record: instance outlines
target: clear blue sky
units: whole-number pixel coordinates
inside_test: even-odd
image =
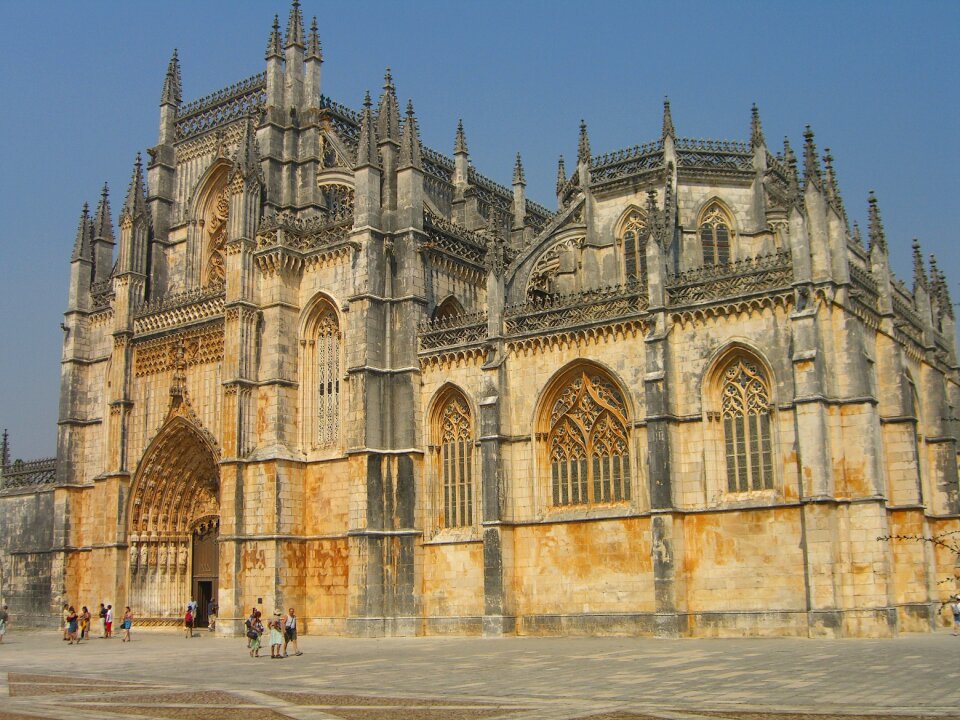
[[[391,66],[401,102],[413,98],[425,144],[450,154],[458,116],[463,118],[474,165],[493,179],[509,185],[515,152],[523,152],[530,197],[553,208],[557,156],[575,157],[579,119],[587,119],[594,154],[658,138],[663,96],[669,95],[678,136],[748,140],[750,103],[758,102],[769,145],[778,150],[785,134],[799,150],[805,123],[813,125],[818,148],[831,147],[849,215],[864,222],[867,190],[877,190],[896,272],[910,282],[910,238],[920,237],[925,253],[935,252],[947,272],[954,300],[960,300],[955,213],[960,182],[960,92],[957,81],[960,2],[525,2],[513,1],[338,3],[303,0],[306,19],[317,14],[324,50],[323,93],[358,108],[366,89],[378,95],[385,66]],[[115,210],[122,202],[135,153],[156,143],[160,89],[171,51],[179,48],[186,101],[262,71],[265,46],[274,12],[285,26],[289,1],[17,2],[0,2],[3,109],[0,209],[0,427],[11,430],[14,457],[42,457],[55,452],[62,312],[65,308],[70,255],[82,202],[95,203],[104,179],[110,183]]]

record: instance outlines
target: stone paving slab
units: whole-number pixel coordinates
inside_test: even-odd
[[[0,720],[31,718],[138,720],[162,718],[246,720],[250,718],[310,720],[822,720],[900,720],[904,717],[960,720],[960,638],[944,633],[879,640],[571,638],[393,638],[383,639],[301,637],[302,657],[250,659],[244,638],[222,638],[206,633],[189,640],[176,631],[135,631],[133,643],[96,639],[75,647],[62,642],[57,633],[13,631],[0,646]]]

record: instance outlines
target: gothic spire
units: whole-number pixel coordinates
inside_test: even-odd
[[[317,20],[315,16],[312,19],[307,48],[306,60],[314,59],[322,63],[323,59],[322,52],[322,46],[319,38]]]
[[[567,177],[565,167],[565,162],[562,153],[559,157],[556,186],[556,191],[558,195],[567,181]]]
[[[8,430],[4,428],[2,436],[2,443],[0,443],[0,467],[7,467],[10,463],[10,450]]]
[[[513,174],[513,184],[515,185],[519,184],[524,185],[526,184],[522,162],[521,155],[518,151],[516,158]]]
[[[790,197],[795,199],[799,194],[799,177],[797,167],[797,160],[789,141],[789,138],[785,136],[783,144],[784,148],[784,159],[787,169],[787,176],[788,190]]]
[[[871,250],[876,244],[885,254],[887,251],[887,246],[884,229],[880,216],[877,200],[873,190],[869,191],[868,205],[868,218],[869,222],[868,229]]]
[[[369,91],[366,91],[361,119],[357,166],[370,165],[377,166],[379,162],[377,146],[376,130],[373,124],[371,107],[372,103]]]
[[[84,202],[82,209],[71,260],[74,261],[82,259],[87,260],[92,260],[92,254],[91,250],[92,246],[93,224],[89,214],[89,207],[88,203]]]
[[[422,152],[418,129],[413,107],[412,100],[408,100],[406,111],[406,118],[401,139],[399,164],[399,168],[410,167],[422,170],[422,161],[421,156]]]
[[[262,181],[261,159],[256,136],[256,130],[253,115],[247,117],[243,132],[233,161],[233,165],[230,175],[231,179],[238,173],[245,181],[254,179]]]
[[[809,125],[807,125],[804,132],[804,190],[812,183],[819,189],[822,187],[821,172],[820,164],[818,159],[814,142],[814,134]]]
[[[584,164],[589,165],[591,154],[590,144],[585,121],[581,118],[580,127],[578,149],[578,164]]]
[[[161,105],[168,104],[179,107],[182,100],[182,85],[180,67],[177,51],[178,50],[174,49],[164,80],[162,92]]]
[[[912,243],[913,259],[913,275],[914,287],[918,287],[928,288],[928,280],[924,266],[920,243],[918,239],[914,238]]]
[[[134,219],[141,215],[146,209],[146,197],[144,185],[142,162],[140,153],[138,152],[136,158],[128,191],[121,213],[121,219],[127,217]]]
[[[835,171],[833,165],[833,158],[829,148],[825,148],[824,160],[825,176],[825,182],[827,197],[843,220],[845,226],[848,226],[848,220],[839,187]]]
[[[930,284],[931,294],[938,304],[938,307],[942,309],[942,289],[943,281],[938,266],[935,255],[931,254],[929,257],[930,271]]]
[[[751,109],[751,148],[754,149],[761,146],[765,146],[765,141],[759,111],[755,102]]]
[[[662,135],[663,139],[668,137],[675,138],[675,132],[670,105],[669,98],[665,96],[663,106]]]
[[[114,238],[109,198],[109,191],[108,184],[105,182],[102,189],[101,197],[96,210],[93,221],[93,229],[94,237],[106,240],[113,242]]]
[[[853,231],[852,235],[853,239],[858,245],[862,247],[863,243],[861,231],[860,227],[857,221],[853,221]]]
[[[389,66],[385,72],[383,91],[379,103],[377,123],[377,136],[381,142],[386,141],[398,142],[400,137],[400,127],[399,108]]]
[[[270,36],[269,37],[266,49],[265,59],[269,60],[274,58],[283,59],[283,53],[280,32],[279,20],[278,15],[275,15]]]
[[[286,33],[286,40],[285,47],[288,48],[294,46],[304,48],[304,38],[303,19],[299,0],[293,0],[289,15]]]
[[[468,154],[468,148],[465,136],[462,119],[459,118],[456,133],[454,147],[454,154]]]
[[[938,288],[938,296],[940,312],[952,319],[954,318],[954,312],[948,285],[945,274],[939,271],[938,272],[939,283]],[[935,266],[935,258],[931,255],[931,266]]]

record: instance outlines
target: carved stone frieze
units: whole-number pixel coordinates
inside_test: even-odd
[[[222,360],[224,348],[223,323],[217,322],[177,333],[173,335],[136,344],[134,348],[134,372],[137,377],[170,371],[176,366],[178,351],[182,348],[185,367],[214,363]]]

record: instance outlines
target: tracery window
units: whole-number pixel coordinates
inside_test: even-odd
[[[723,427],[728,491],[736,493],[773,488],[773,461],[771,423],[771,404],[767,378],[756,363],[742,357],[732,360],[721,375],[721,415]]]
[[[707,207],[703,214],[699,226],[699,234],[703,251],[704,265],[723,265],[730,262],[731,246],[731,221],[719,204],[714,203]]]
[[[553,506],[586,505],[630,500],[630,469],[627,413],[623,398],[614,384],[598,373],[581,370],[573,375],[564,383],[552,404],[549,419],[549,430],[546,441],[549,448],[551,500]]]
[[[437,466],[441,494],[440,503],[442,507],[439,522],[441,528],[473,526],[474,508],[473,469],[473,433],[471,413],[466,399],[458,391],[450,391],[439,403],[435,421],[434,433],[436,438]]]
[[[619,235],[624,271],[624,283],[630,283],[646,279],[646,252],[644,238],[646,226],[646,218],[639,209],[632,209],[621,224]]]
[[[303,396],[306,435],[305,442],[314,449],[336,446],[340,435],[341,332],[336,312],[329,303],[321,302],[311,316],[306,326],[302,340]]]
[[[433,316],[433,321],[447,321],[460,316],[464,314],[464,309],[460,302],[453,296],[449,296],[438,305],[435,310]]]

